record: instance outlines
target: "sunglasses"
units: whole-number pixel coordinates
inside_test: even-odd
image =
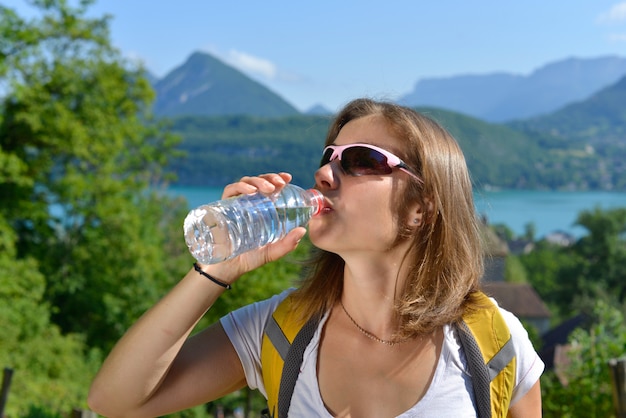
[[[341,146],[331,145],[324,148],[323,156],[320,162],[320,167],[325,165],[334,160],[338,159],[344,172],[352,176],[373,175],[383,175],[390,174],[394,167],[403,171],[422,182],[421,178],[411,171],[407,164],[402,161],[399,157],[381,148],[369,144],[359,143],[355,143]]]

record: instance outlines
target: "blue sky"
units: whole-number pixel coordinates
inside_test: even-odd
[[[333,111],[351,99],[360,96],[393,99],[410,92],[418,79],[468,74],[483,74],[502,72],[525,75],[549,63],[571,57],[588,58],[610,55],[626,56],[626,2],[618,0],[534,0],[514,1],[478,0],[474,1],[452,0],[422,1],[318,0],[310,2],[276,0],[254,1],[177,0],[101,0],[91,7],[92,15],[111,14],[111,40],[127,57],[141,60],[151,72],[160,77],[180,65],[195,51],[208,52],[264,84],[301,110],[320,104]],[[27,15],[29,9],[25,0],[0,0],[2,4]]]

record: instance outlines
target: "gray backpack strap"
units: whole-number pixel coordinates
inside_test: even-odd
[[[288,339],[284,334],[282,330],[278,324],[274,316],[270,316],[265,328],[265,333],[283,360],[284,362],[291,344]]]
[[[457,327],[459,338],[467,360],[468,370],[471,376],[476,403],[478,418],[491,418],[491,413],[490,384],[491,380],[489,371],[484,362],[481,351],[475,339],[466,323],[462,320]]]
[[[479,418],[491,418],[491,394],[490,385],[492,380],[508,365],[515,355],[511,338],[486,365],[481,351],[473,335],[465,322],[461,321],[457,326],[458,333],[461,344],[467,359],[468,369],[472,379],[478,414]]]
[[[509,339],[505,344],[499,351],[486,365],[489,371],[491,381],[514,359],[515,355],[512,339]]]
[[[321,318],[317,316],[310,318],[300,330],[291,344],[273,317],[269,320],[265,331],[268,337],[284,361],[279,390],[277,418],[287,418],[296,382],[299,376],[301,364],[302,364],[304,351],[309,344],[319,324]]]
[[[510,339],[486,365],[482,353],[475,339],[466,323],[462,321],[457,325],[458,335],[468,363],[468,370],[471,376],[476,401],[478,418],[491,418],[491,402],[490,387],[491,381],[514,357],[513,344]],[[295,384],[299,375],[305,349],[309,344],[319,324],[321,318],[313,317],[303,326],[294,339],[293,343],[290,343],[272,316],[265,329],[270,340],[284,361],[278,399],[278,418],[287,418]]]

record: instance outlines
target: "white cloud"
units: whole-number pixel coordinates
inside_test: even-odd
[[[248,73],[257,74],[261,75],[269,79],[274,79],[277,74],[277,69],[274,63],[266,59],[256,57],[247,53],[235,50],[230,50],[226,58],[229,63],[241,70]]]
[[[602,24],[606,24],[626,22],[626,2],[622,2],[613,5],[608,11],[603,13],[597,18],[597,22]]]
[[[258,80],[263,80],[263,82],[279,82],[291,84],[302,83],[303,77],[297,74],[284,71],[278,68],[276,64],[267,59],[255,56],[251,54],[233,49],[225,53],[219,49],[216,45],[208,44],[203,47],[202,50],[218,58],[227,64]]]

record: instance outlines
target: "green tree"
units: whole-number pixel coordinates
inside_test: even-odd
[[[544,374],[542,378],[542,392],[544,417],[573,418],[577,417],[606,418],[615,417],[612,395],[611,381],[608,363],[610,359],[623,356],[626,348],[626,323],[622,310],[600,300],[595,303],[590,327],[576,329],[570,337],[568,352],[569,363],[558,368],[558,372],[551,371]]]
[[[506,282],[513,283],[528,283],[528,280],[525,267],[520,260],[518,256],[512,255],[510,254],[506,256],[505,262],[505,266],[504,277]]]
[[[566,317],[570,315],[570,308],[573,297],[567,283],[561,283],[559,279],[562,270],[571,269],[576,262],[572,257],[569,249],[554,245],[544,241],[540,241],[536,243],[534,250],[527,254],[520,255],[519,259],[524,266],[526,271],[526,276],[529,282],[538,293],[544,302],[549,306],[551,311],[556,314],[560,313]],[[562,318],[556,318],[557,321]]]
[[[507,241],[513,240],[515,238],[515,234],[513,230],[509,227],[507,225],[503,224],[499,223],[501,224],[495,224],[491,226],[491,227],[500,239]]]
[[[613,300],[618,303],[624,302],[626,294],[626,208],[620,208],[603,210],[596,208],[592,210],[580,212],[576,224],[583,226],[588,232],[571,247],[562,247],[543,242],[538,243],[536,249],[530,254],[521,256],[521,260],[527,271],[529,280],[544,300],[563,318],[570,316],[584,307],[591,308],[590,301],[600,298]]]
[[[12,368],[14,372],[11,388],[5,412],[6,416],[23,416],[35,405],[41,410],[53,411],[66,410],[70,407],[85,407],[85,390],[97,366],[99,356],[97,350],[92,350],[85,354],[84,338],[79,334],[62,335],[59,328],[51,323],[49,304],[44,300],[45,282],[44,276],[38,272],[37,261],[31,258],[16,259],[16,251],[15,244],[17,237],[4,218],[0,215],[0,302],[0,321],[2,333],[0,340],[0,366]]]
[[[578,216],[576,224],[584,227],[589,231],[588,235],[580,239],[572,249],[586,262],[580,264],[579,282],[581,282],[581,291],[593,295],[597,286],[616,295],[619,301],[623,301],[626,296],[626,208],[621,208],[606,210],[596,209],[584,211]]]
[[[533,221],[529,223],[525,224],[523,238],[528,240],[531,241],[535,241],[536,233],[536,225]]]
[[[92,19],[85,17],[90,1],[83,1],[71,8],[65,0],[37,0],[31,2],[40,15],[27,21],[8,8],[0,5],[0,84],[4,91],[0,103],[0,322],[3,333],[0,343],[0,365],[15,368],[8,407],[11,415],[48,411],[53,414],[84,406],[87,389],[101,356],[170,283],[172,277],[179,277],[190,261],[179,230],[186,210],[185,201],[168,199],[160,188],[167,178],[164,169],[178,140],[151,117],[150,108],[154,96],[141,67],[124,61],[109,43],[108,18]]]
[[[54,310],[53,319],[64,332],[86,333],[89,346],[109,347],[133,319],[149,305],[173,274],[181,274],[175,258],[164,252],[167,229],[180,224],[184,206],[172,202],[161,193],[151,192],[165,179],[163,170],[177,142],[150,114],[154,95],[141,67],[125,61],[109,42],[108,18],[86,18],[86,12],[92,1],[83,0],[74,8],[64,0],[36,0],[31,4],[39,9],[40,17],[26,21],[7,8],[1,8],[0,77],[9,90],[2,102],[0,125],[0,160],[11,162],[12,172],[20,172],[19,182],[8,174],[0,184],[1,209],[18,236],[17,258],[34,257],[46,281],[45,295]]]

